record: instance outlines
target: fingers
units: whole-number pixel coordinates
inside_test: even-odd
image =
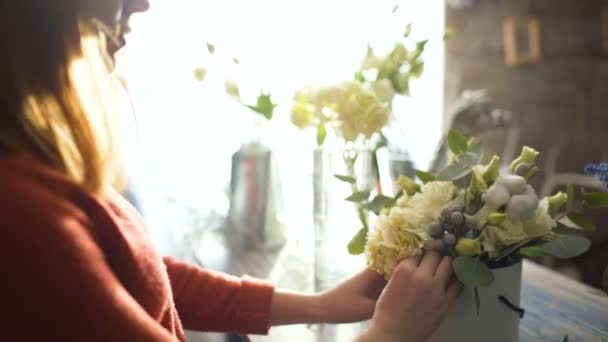
[[[453,278],[448,287],[446,292],[446,296],[449,302],[453,302],[460,294],[463,291],[464,287],[460,281],[459,281],[455,278]]]
[[[444,256],[441,260],[435,272],[435,276],[444,286],[447,289],[450,281],[453,275],[453,268],[452,264],[453,260],[450,256]]]
[[[422,271],[423,271],[428,275],[433,276],[441,260],[441,256],[437,252],[431,251],[426,251],[424,254],[420,263],[420,267]]]

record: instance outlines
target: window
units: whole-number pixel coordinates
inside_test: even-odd
[[[412,85],[412,97],[396,103],[395,110],[402,112],[405,136],[412,157],[418,167],[425,168],[430,161],[441,133],[443,102],[443,54],[444,4],[440,1],[401,1],[399,10],[392,14],[396,2],[380,0],[262,0],[258,1],[242,0],[205,1],[197,0],[153,0],[150,12],[133,18],[133,32],[121,63],[129,82],[137,114],[138,132],[129,134],[138,147],[131,157],[133,183],[142,200],[144,214],[148,220],[154,240],[163,252],[170,252],[170,233],[166,226],[165,214],[167,196],[177,197],[181,202],[204,211],[209,210],[226,211],[228,205],[225,193],[230,173],[230,156],[238,148],[250,125],[250,114],[224,94],[223,78],[238,79],[245,97],[262,89],[269,90],[279,105],[269,135],[280,157],[281,170],[287,175],[300,175],[297,170],[288,169],[295,164],[290,158],[310,158],[314,141],[290,126],[289,113],[293,91],[304,85],[318,85],[351,79],[370,42],[378,49],[389,48],[402,33],[406,24],[412,22],[414,39],[430,38],[425,56],[426,74]],[[208,79],[202,84],[194,80],[193,69],[200,65],[209,69]],[[210,59],[206,46],[207,41],[216,45],[217,55]],[[237,56],[241,63],[237,66],[221,62]],[[283,180],[289,187],[290,178]],[[299,199],[286,197],[286,201]]]

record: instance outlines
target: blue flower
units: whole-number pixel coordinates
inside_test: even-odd
[[[608,163],[600,163],[596,164],[589,164],[585,166],[584,171],[587,173],[595,176],[602,182],[607,186],[608,186]]]

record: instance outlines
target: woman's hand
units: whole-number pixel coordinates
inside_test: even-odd
[[[357,274],[336,287],[319,294],[311,295],[300,294],[281,291],[276,291],[273,297],[270,319],[271,325],[279,325],[305,323],[343,323],[361,321],[372,317],[376,302],[387,282],[381,276],[371,269],[367,269]]]
[[[374,313],[376,302],[387,283],[383,277],[376,272],[370,269],[365,269],[336,287],[322,293],[317,296],[321,307],[321,318],[323,322],[330,323],[345,323],[356,322],[370,319]]]
[[[416,342],[425,341],[437,328],[447,313],[450,306],[461,291],[462,286],[453,276],[452,261],[451,257],[442,257],[435,252],[427,252],[420,258],[410,258],[403,261],[396,267],[389,281],[379,299],[368,331],[360,337],[359,341],[409,341]]]

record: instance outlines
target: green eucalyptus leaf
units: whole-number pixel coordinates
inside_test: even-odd
[[[488,287],[494,280],[494,275],[488,266],[478,258],[467,256],[462,256],[455,259],[453,263],[454,270],[459,280],[468,287]]]
[[[419,170],[416,170],[415,173],[418,178],[419,179],[425,184],[436,180],[436,176],[430,173]]]
[[[480,160],[483,159],[484,149],[483,151],[483,146],[482,144],[478,142],[474,142],[474,143],[469,144],[468,151],[469,152],[479,156]]]
[[[557,227],[555,227],[552,231],[558,234],[564,234],[579,235],[583,232],[581,227],[579,227],[568,219],[567,218],[563,218],[558,221],[557,222]]]
[[[437,176],[437,180],[442,181],[452,181],[460,179],[468,175],[472,172],[471,168],[463,165],[456,162],[450,165],[440,172]]]
[[[399,4],[398,4],[394,6],[392,12],[393,14],[397,12],[399,10],[400,6]]]
[[[354,193],[350,196],[345,199],[347,201],[358,203],[365,201],[369,198],[370,194],[370,191],[360,191]]]
[[[343,182],[347,183],[352,184],[356,183],[356,178],[355,178],[351,176],[339,175],[335,175],[333,176]]]
[[[479,164],[480,163],[483,156],[481,154],[477,154],[473,152],[466,152],[458,156],[457,161],[462,164],[466,166],[472,167]]]
[[[366,228],[362,228],[353,238],[349,243],[348,246],[348,250],[351,255],[358,255],[363,254],[365,250],[365,246],[367,242],[367,230]]]
[[[459,155],[468,151],[468,143],[466,137],[457,130],[453,129],[448,132],[448,145],[450,149],[454,155]]]
[[[574,207],[575,195],[574,186],[571,184],[570,183],[567,187],[567,209],[570,210]]]
[[[588,192],[584,193],[583,197],[587,205],[592,208],[601,208],[608,207],[608,192]]]
[[[385,208],[392,206],[395,202],[393,198],[382,195],[378,195],[370,202],[363,205],[365,209],[376,213]]]
[[[322,124],[317,127],[317,138],[316,136],[318,146],[322,146],[327,136],[327,131],[325,125]]]
[[[592,232],[596,231],[596,226],[591,219],[590,219],[582,214],[578,213],[571,213],[566,217],[572,222],[583,230],[585,231]]]
[[[518,251],[519,255],[530,258],[539,258],[543,256],[545,254],[543,250],[540,246],[531,246],[529,247],[524,247],[522,248]]]
[[[586,252],[590,248],[591,244],[589,240],[583,236],[573,235],[561,235],[556,239],[540,246],[545,253],[560,259],[569,259],[580,255]]]

